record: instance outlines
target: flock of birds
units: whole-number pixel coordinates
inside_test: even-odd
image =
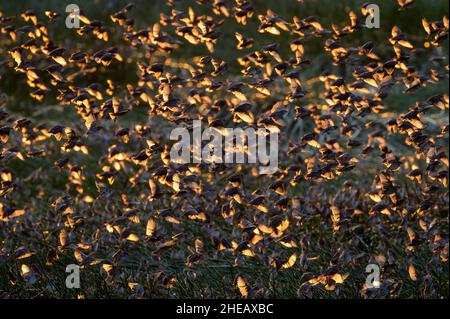
[[[99,21],[81,11],[79,28],[67,31],[74,35],[73,42],[59,44],[53,39],[66,17],[53,11],[39,12],[31,10],[10,17],[0,10],[1,82],[11,69],[21,77],[17,85],[27,87],[36,109],[55,100],[62,113],[76,113],[78,118],[68,123],[54,119],[48,122],[21,117],[13,108],[18,96],[0,95],[0,266],[5,285],[0,285],[1,296],[18,295],[38,285],[67,263],[76,263],[85,271],[94,268],[108,287],[135,297],[149,296],[149,290],[170,296],[180,282],[191,283],[210,269],[226,264],[231,268],[222,274],[227,285],[218,287],[221,296],[268,297],[285,288],[275,279],[284,272],[295,272],[298,297],[313,296],[317,290],[338,295],[343,286],[356,284],[362,296],[396,296],[404,284],[402,273],[420,289],[431,294],[441,285],[433,276],[448,267],[448,90],[406,106],[402,115],[391,111],[385,100],[393,94],[413,96],[416,91],[448,80],[448,17],[433,21],[422,18],[423,32],[412,39],[395,25],[384,44],[369,42],[350,48],[346,40],[354,34],[367,32],[364,21],[369,14],[368,4],[348,13],[349,21],[324,25],[319,17],[310,16],[285,19],[271,10],[259,15],[250,0],[196,0],[202,10],[177,9],[178,1],[168,0],[169,14],[161,13],[159,21],[142,28],[133,20],[134,3],[110,15],[110,21]],[[212,127],[262,127],[280,132],[280,166],[273,175],[259,175],[255,166],[241,164],[175,164],[170,161],[169,127],[189,126],[195,118]],[[321,40],[327,63],[321,72],[315,72],[307,41]],[[364,268],[371,263],[381,267],[381,289],[371,289],[365,283]],[[242,53],[236,61],[240,72],[233,72],[228,60],[214,53],[218,46],[233,46]],[[122,66],[135,70],[135,76],[118,81],[108,78],[108,72]],[[241,25],[233,44],[222,40],[224,23]],[[258,24],[257,31],[274,43],[267,44],[244,33],[254,23]],[[206,56],[183,56],[184,47],[205,47]],[[64,289],[53,282],[39,293],[55,295]],[[408,10],[415,1],[398,1],[400,10]],[[282,48],[276,37],[290,38],[288,48]],[[202,288],[200,296],[214,296],[207,286]],[[422,257],[426,266],[416,267]]]

